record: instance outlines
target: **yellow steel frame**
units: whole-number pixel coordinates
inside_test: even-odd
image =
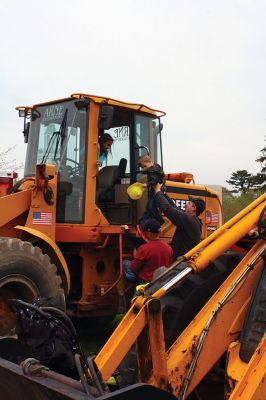
[[[33,189],[29,189],[24,191],[23,191],[12,194],[12,207],[10,207],[10,195],[5,196],[1,198],[1,209],[5,211],[0,213],[0,227],[1,228],[22,214],[29,210],[31,202],[32,190]]]
[[[266,392],[266,333],[260,343],[256,351],[252,357],[248,364],[246,364],[240,360],[237,353],[234,358],[234,366],[239,375],[238,378],[237,383],[230,396],[230,400],[264,399]],[[237,349],[239,352],[239,345],[237,345]]]
[[[198,384],[212,367],[227,350],[230,343],[238,337],[242,327],[251,297],[251,294],[255,286],[262,264],[261,260],[257,266],[246,275],[245,279],[236,288],[226,303],[217,314],[209,329],[206,337],[188,388],[187,394],[194,390]],[[168,371],[173,392],[177,395],[182,387],[184,377],[186,376],[187,367],[192,361],[194,350],[198,343],[201,334],[205,328],[209,319],[220,304],[228,291],[244,272],[249,264],[265,244],[261,240],[252,249],[239,264],[233,272],[180,336],[169,350],[167,361]],[[178,374],[175,374],[175,369],[178,364]]]

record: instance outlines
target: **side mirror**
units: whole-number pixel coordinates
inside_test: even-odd
[[[28,143],[29,132],[30,126],[30,122],[26,122],[28,123],[24,123],[24,129],[22,133],[23,133],[24,137],[24,143]]]
[[[30,107],[18,106],[20,107],[16,107],[16,111],[17,109],[19,112],[19,117],[25,118],[24,119],[24,129],[22,132],[24,136],[24,143],[28,143],[29,132],[30,128],[30,122],[26,122],[26,120],[30,118],[32,115],[32,108]]]
[[[101,129],[110,129],[113,121],[114,109],[114,107],[110,106],[102,106],[101,109],[99,116],[98,124],[98,128]]]

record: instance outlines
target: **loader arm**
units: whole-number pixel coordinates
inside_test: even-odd
[[[26,190],[2,197],[0,199],[1,210],[6,210],[0,213],[0,228],[2,228],[6,225],[11,221],[13,221],[21,215],[29,210],[31,203],[32,189],[28,189]]]
[[[237,339],[242,328],[245,318],[252,293],[256,285],[257,279],[263,265],[263,261],[261,255],[266,249],[266,245],[264,241],[259,241],[248,253],[214,295],[179,337],[169,350],[167,354],[167,367],[171,386],[175,395],[180,395],[179,399],[184,399],[202,380],[220,358],[227,350],[230,344]],[[178,364],[178,375],[175,371]]]
[[[34,213],[50,212],[51,216],[52,222],[48,227],[37,224],[38,230],[51,237],[54,241],[55,235],[56,196],[57,194],[57,176],[54,165],[45,164],[36,165],[35,178],[24,178],[21,183],[19,190],[9,195],[0,198],[0,205],[2,211],[0,215],[0,236],[13,236],[6,234],[7,229],[11,229],[16,225],[24,225],[30,228],[34,228]]]
[[[165,352],[164,339],[159,301],[166,293],[185,279],[188,275],[201,271],[232,246],[255,226],[266,205],[266,194],[264,194],[197,246],[175,262],[167,272],[143,289],[141,295],[134,298],[132,302],[132,306],[113,334],[96,357],[95,361],[105,381],[109,379],[131,347],[135,342],[141,354],[138,354],[139,368],[139,374],[142,380],[165,390],[170,390],[181,399],[185,398],[196,386],[226,350],[231,342],[237,338],[241,330],[251,295],[263,262],[261,255],[265,250],[265,242],[261,240],[257,241],[228,278],[169,350]],[[149,341],[149,346],[143,347],[143,337]],[[178,271],[179,264],[186,262],[186,267]],[[209,334],[205,337],[201,336],[206,328]],[[196,348],[198,350],[197,359],[193,358]],[[147,359],[153,367],[147,368]],[[188,367],[193,363],[192,372]],[[211,318],[215,312],[215,318]]]

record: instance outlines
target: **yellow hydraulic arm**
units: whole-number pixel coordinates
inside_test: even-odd
[[[266,249],[266,241],[260,240],[251,249],[205,306],[201,310],[168,351],[167,358],[167,365],[170,383],[173,390],[180,400],[185,398],[201,382],[204,377],[227,350],[231,343],[237,339],[242,328],[248,308],[252,293],[256,285],[257,279],[262,267],[263,263],[261,256]],[[178,365],[178,375],[175,371]]]
[[[138,356],[139,372],[140,380],[151,384],[165,390],[170,391],[180,399],[184,399],[196,386],[226,350],[231,342],[237,338],[241,329],[253,289],[262,264],[261,254],[265,251],[265,241],[259,239],[229,277],[167,352],[165,350],[161,311],[160,306],[160,298],[192,273],[201,271],[249,232],[256,225],[259,218],[266,206],[266,193],[243,210],[219,229],[180,259],[175,262],[165,274],[153,282],[138,296],[132,301],[132,306],[116,330],[96,357],[95,361],[105,381],[112,375],[131,347],[135,342],[138,349],[142,349]],[[180,272],[173,273],[181,262],[186,262],[186,267]],[[158,283],[162,283],[158,290],[153,289]]]

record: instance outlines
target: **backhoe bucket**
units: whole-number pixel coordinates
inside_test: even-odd
[[[56,372],[43,365],[35,358],[39,357],[32,347],[21,341],[13,338],[0,338],[0,387],[1,399],[10,400],[27,400],[31,399],[38,400],[92,400],[97,398],[97,400],[150,400],[172,400],[176,399],[172,395],[153,386],[145,384],[135,384],[122,389],[109,392],[107,387],[99,392],[99,388],[95,383],[88,384]]]
[[[41,368],[37,368],[35,374],[26,375],[20,366],[4,359],[0,357],[0,388],[1,398],[8,400],[27,400],[31,399],[38,400],[93,400],[91,399],[103,400],[175,400],[174,396],[153,386],[145,384],[135,384],[126,388],[102,395],[99,397],[89,393],[85,393],[80,382],[56,373],[49,371],[49,376],[42,376]],[[80,391],[77,387],[80,386]]]

